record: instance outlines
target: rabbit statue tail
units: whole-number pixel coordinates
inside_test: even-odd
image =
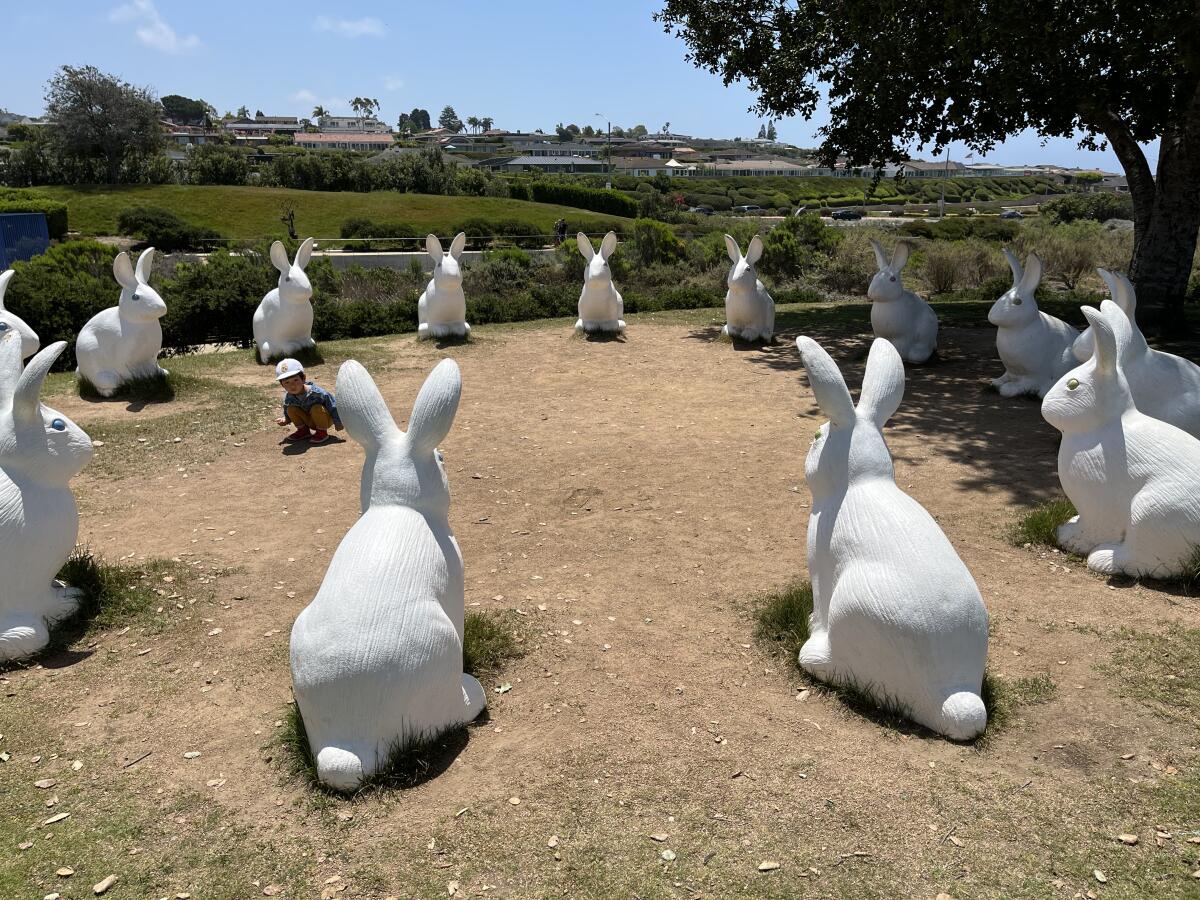
[[[465,707],[464,722],[469,723],[475,720],[487,707],[487,697],[486,690],[474,676],[464,673],[462,677],[462,686],[463,698]]]
[[[352,790],[360,785],[365,776],[362,760],[351,751],[338,747],[328,746],[321,749],[316,756],[316,763],[319,781],[337,790],[346,791]]]
[[[967,691],[961,691],[950,695],[943,703],[941,709],[942,724],[938,730],[953,740],[965,741],[974,739],[985,730],[987,721],[987,712],[982,699],[978,694]]]

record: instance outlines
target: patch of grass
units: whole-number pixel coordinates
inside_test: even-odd
[[[1124,628],[1110,636],[1113,649],[1111,661],[1102,667],[1105,672],[1119,678],[1121,694],[1144,703],[1155,715],[1168,721],[1200,726],[1200,629],[1171,624],[1160,632],[1142,632]]]
[[[508,661],[524,656],[523,638],[518,628],[514,613],[510,611],[467,612],[464,623],[463,660],[464,672],[472,675],[482,682],[495,676]]]
[[[338,236],[343,222],[351,217],[387,222],[404,221],[422,234],[429,230],[446,238],[451,227],[469,218],[518,219],[549,235],[557,218],[607,223],[626,220],[570,207],[501,198],[411,194],[392,191],[356,192],[330,192],[251,186],[143,185],[47,186],[38,191],[69,203],[71,228],[85,234],[117,234],[117,215],[127,207],[142,204],[164,207],[192,224],[217,230],[225,238],[250,241],[283,237],[278,212],[284,202],[295,210],[296,227],[303,233],[317,236],[323,244],[341,245]]]
[[[320,350],[319,346],[315,345],[311,347],[305,347],[291,354],[273,354],[268,360],[262,361],[264,365],[274,365],[285,358],[293,358],[306,368],[324,364],[326,360]]]
[[[1051,676],[1044,674],[1008,679],[1000,678],[987,669],[984,675],[981,691],[981,696],[988,714],[986,730],[974,741],[976,748],[985,749],[997,735],[1015,721],[1018,707],[1047,702],[1057,694],[1057,684]]]
[[[430,739],[395,743],[389,748],[386,760],[376,773],[363,781],[349,796],[354,796],[380,789],[408,789],[419,785],[445,771],[467,744],[469,736],[467,726],[458,726]],[[523,656],[525,651],[511,612],[486,611],[467,613],[464,623],[464,671],[482,681],[496,675],[507,661]],[[314,789],[331,796],[347,796],[323,784],[318,779],[316,762],[298,705],[294,701],[288,707],[279,741],[285,751],[286,768],[290,776],[307,782]]]
[[[90,400],[116,400],[149,403],[161,403],[170,402],[176,395],[171,376],[159,374],[136,377],[123,382],[111,396],[107,397],[101,394],[92,382],[80,373],[77,377],[79,397]]]
[[[1027,514],[1012,528],[1009,539],[1016,547],[1028,544],[1058,548],[1056,529],[1077,514],[1077,510],[1068,499],[1056,499],[1039,505]]]
[[[795,661],[800,649],[809,636],[810,619],[813,608],[813,597],[811,584],[807,581],[795,581],[779,592],[768,597],[758,610],[755,634],[756,640],[775,645],[781,653]]]

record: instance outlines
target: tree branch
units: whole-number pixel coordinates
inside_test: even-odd
[[[1125,123],[1109,109],[1097,110],[1100,129],[1107,139],[1124,168],[1133,204],[1136,228],[1140,231],[1148,226],[1152,214],[1156,188],[1154,176],[1142,150]]]

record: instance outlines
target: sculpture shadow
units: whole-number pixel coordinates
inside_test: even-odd
[[[285,439],[280,441],[282,455],[289,456],[296,456],[306,454],[310,449],[316,450],[335,445],[347,443],[346,439],[330,434],[327,440],[319,444],[312,444],[307,440],[289,442]]]
[[[619,332],[599,331],[590,332],[586,331],[582,331],[575,334],[576,338],[592,343],[627,343],[627,339],[625,335]]]
[[[472,341],[470,333],[461,336],[457,335],[447,336],[435,339],[434,344],[438,349],[445,349],[458,346],[469,345]]]
[[[1013,504],[1033,506],[1058,493],[1057,452],[1061,434],[1041,418],[1040,403],[1004,398],[985,388],[1004,371],[995,348],[995,329],[986,325],[987,303],[951,303],[953,315],[937,308],[942,321],[937,358],[921,365],[906,365],[905,398],[885,429],[885,435],[905,430],[920,435],[928,456],[944,458],[968,469],[955,484],[962,491],[1005,491]],[[746,354],[748,362],[802,376],[803,367],[794,339],[804,333],[820,343],[839,365],[853,396],[858,397],[865,362],[873,337],[870,329],[869,304],[832,304],[828,306],[785,311],[777,316],[776,343]],[[798,376],[796,393],[803,412],[824,419],[806,379]],[[888,441],[896,461],[920,466],[927,456],[896,451],[897,440]],[[710,327],[693,335],[697,340],[714,331]],[[983,327],[964,327],[960,322],[983,323]]]
[[[300,363],[302,367],[307,368],[324,364],[326,361],[318,344],[295,352],[289,356]],[[265,361],[261,359],[256,347],[254,353],[254,359],[261,365],[273,366],[288,356],[280,354],[275,354]]]
[[[77,375],[77,385],[80,398],[90,403],[127,403],[127,411],[140,413],[147,405],[168,403],[176,399],[176,387],[171,376],[151,376],[134,378],[123,383],[112,396],[103,396],[90,381],[82,375]]]

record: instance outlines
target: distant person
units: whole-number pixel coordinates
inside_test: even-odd
[[[554,229],[556,244],[561,244],[566,240],[567,224],[564,219],[561,218],[554,223]]]
[[[279,362],[276,367],[277,382],[286,390],[283,399],[283,415],[275,421],[281,426],[295,425],[297,430],[284,439],[291,444],[306,440],[313,444],[321,444],[329,439],[328,430],[331,426],[340,432],[343,428],[334,396],[329,392],[306,379],[302,365],[295,359],[287,358]]]

